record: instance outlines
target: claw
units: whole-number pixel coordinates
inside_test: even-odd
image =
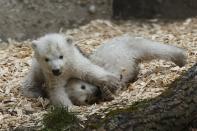
[[[125,86],[121,81],[120,79],[114,76],[109,76],[111,77],[108,77],[107,81],[105,81],[103,82],[103,86],[101,87],[102,99],[105,101],[110,101],[114,99],[113,94],[115,94],[117,90],[123,88],[121,87]]]
[[[103,86],[103,88],[101,90],[102,95],[102,99],[105,101],[109,101],[114,99],[113,96],[113,95],[109,89],[105,86]]]

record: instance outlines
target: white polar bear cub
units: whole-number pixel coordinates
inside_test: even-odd
[[[139,70],[138,66],[140,62],[147,60],[157,59],[161,59],[168,60],[173,62],[179,66],[183,66],[186,62],[186,58],[185,51],[182,49],[174,46],[163,44],[142,38],[136,37],[132,37],[126,34],[122,36],[116,37],[112,39],[105,42],[90,56],[90,60],[96,64],[113,73],[118,77],[122,77],[121,78],[124,83],[128,83],[134,79],[135,79],[138,74]],[[75,79],[71,79],[67,84],[67,88],[66,89],[70,98],[73,102],[74,103],[78,105],[83,105],[96,102],[94,101],[100,99],[99,95],[101,94],[96,86],[89,84],[84,81]]]
[[[77,78],[86,81],[95,85],[99,86],[103,91],[102,93],[106,94],[106,99],[108,100],[112,99],[111,93],[120,86],[121,86],[119,78],[113,74],[94,64],[81,54],[79,50],[74,46],[72,39],[68,36],[64,36],[60,34],[54,34],[48,34],[32,42],[32,46],[34,51],[34,56],[31,69],[27,75],[24,82],[23,81],[23,86],[22,90],[25,96],[36,97],[43,96],[42,92],[46,92],[52,104],[62,106],[68,106],[73,104],[68,97],[68,95],[65,91],[65,86],[70,78]],[[45,89],[43,88],[46,84]]]

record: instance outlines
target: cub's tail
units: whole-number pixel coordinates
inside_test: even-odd
[[[136,59],[140,61],[139,62],[145,61],[149,60],[148,61],[155,59],[161,59],[168,60],[173,62],[179,66],[181,67],[185,65],[186,63],[186,59],[187,59],[186,55],[186,51],[183,49],[170,45],[163,44],[149,40],[142,38],[135,38],[135,40],[134,44],[131,44],[133,51],[135,54]]]

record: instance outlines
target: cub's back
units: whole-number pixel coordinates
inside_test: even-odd
[[[127,73],[132,75],[135,70],[137,65],[135,61],[135,50],[133,50],[131,44],[136,44],[131,41],[132,39],[133,38],[126,35],[123,36],[115,38],[105,42],[90,56],[90,58],[92,61],[100,66],[104,67],[107,70],[119,76],[124,72],[126,71]]]

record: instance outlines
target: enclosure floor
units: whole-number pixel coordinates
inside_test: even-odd
[[[140,36],[164,43],[181,47],[187,50],[188,60],[188,64],[184,67],[180,68],[171,62],[157,60],[147,63],[140,64],[141,70],[136,82],[130,84],[128,89],[119,93],[112,102],[106,102],[89,106],[83,106],[79,107],[75,106],[70,109],[79,112],[78,117],[83,120],[87,120],[87,116],[95,114],[95,113],[100,114],[104,117],[107,112],[112,109],[121,108],[128,106],[137,101],[149,98],[153,98],[159,95],[169,87],[167,85],[189,68],[197,61],[197,18],[193,18],[182,21],[164,22],[156,20],[144,21],[131,21],[114,23],[109,21],[97,20],[93,21],[86,25],[79,28],[66,31],[66,34],[72,35],[76,41],[76,44],[80,46],[83,51],[90,53],[100,45],[103,41],[125,33],[135,36]],[[7,130],[22,126],[36,126],[41,125],[42,116],[49,107],[48,101],[41,98],[33,99],[25,98],[20,92],[21,82],[26,74],[30,67],[30,61],[33,55],[30,46],[30,41],[17,42],[13,40],[9,40],[9,44],[1,43],[0,58],[0,130]]]

